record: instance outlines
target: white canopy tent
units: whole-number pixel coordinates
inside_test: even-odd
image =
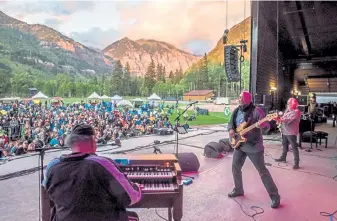
[[[118,95],[116,95],[111,98],[113,101],[120,101],[124,99]]]
[[[45,95],[44,95],[40,90],[37,94],[32,97],[32,99],[47,99],[49,98]]]
[[[149,98],[148,96],[148,100],[161,100],[161,98],[155,93],[153,93]]]
[[[127,100],[122,100],[118,102],[117,105],[118,106],[128,106],[132,107],[133,106],[131,102]]]
[[[137,102],[143,102],[145,101],[140,98],[137,98],[132,101]]]
[[[106,95],[101,96],[102,99],[110,99],[110,97]]]
[[[95,92],[94,92],[87,98],[90,99],[101,99],[101,97]]]

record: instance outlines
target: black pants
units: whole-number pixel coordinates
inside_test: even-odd
[[[120,215],[119,220],[122,221],[139,221],[139,217],[138,217],[137,213],[136,213],[132,211],[127,211],[127,210],[123,212]]]
[[[232,170],[235,186],[235,191],[241,192],[243,193],[244,192],[242,180],[242,168],[244,164],[247,155],[252,162],[259,173],[262,181],[271,199],[275,199],[275,198],[279,197],[278,190],[274,182],[268,169],[266,168],[264,158],[264,152],[252,153],[246,153],[242,151],[239,149],[235,149],[233,157],[232,166]]]
[[[294,163],[298,165],[300,160],[299,157],[299,151],[297,141],[297,136],[295,135],[282,135],[282,140],[283,150],[281,158],[283,158],[285,161],[286,159],[289,148],[289,144],[290,144],[293,150],[294,158]]]

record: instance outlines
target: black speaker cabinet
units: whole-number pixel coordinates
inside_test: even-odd
[[[182,172],[194,172],[198,171],[200,167],[200,163],[197,157],[194,153],[179,153],[178,156],[178,161],[180,166],[182,170]]]
[[[207,144],[204,149],[204,156],[208,158],[218,158],[221,153],[223,149],[223,148],[222,144],[215,142],[211,142]]]
[[[263,98],[262,94],[257,94],[254,96],[254,100],[255,104],[263,104]]]
[[[238,49],[234,46],[225,46],[224,53],[225,69],[228,81],[229,82],[239,82],[240,80],[240,74],[238,66]]]
[[[297,95],[298,105],[308,105],[308,96],[303,95],[299,95],[298,97]]]

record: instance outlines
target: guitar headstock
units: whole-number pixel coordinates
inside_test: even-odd
[[[279,114],[277,113],[271,113],[273,114],[269,114],[264,118],[267,118],[268,121],[271,121],[277,119],[275,118],[279,118]]]

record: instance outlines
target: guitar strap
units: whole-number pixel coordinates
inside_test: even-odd
[[[247,121],[246,127],[244,128],[251,126],[249,125],[253,125],[251,124],[256,122],[252,122],[253,120],[253,113],[255,110],[255,106],[251,103],[249,106],[243,109],[244,113],[244,119],[246,123]]]
[[[234,109],[232,117],[229,123],[230,127],[235,129],[240,125],[236,125],[236,119],[238,111],[241,110],[243,113],[244,111],[244,121],[247,122],[246,128],[252,124],[252,113],[254,112],[255,108],[255,106],[251,103],[246,107],[244,108],[240,106],[235,109]]]

